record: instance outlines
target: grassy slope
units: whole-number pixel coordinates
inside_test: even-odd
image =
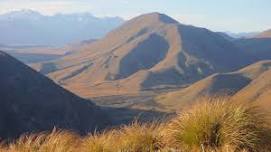
[[[241,151],[270,151],[270,140],[268,140],[271,132],[267,122],[266,115],[257,107],[244,105],[234,104],[226,99],[210,99],[204,98],[201,104],[198,104],[180,114],[168,122],[164,123],[155,123],[143,124],[136,122],[128,126],[122,126],[121,128],[109,130],[102,133],[97,133],[84,137],[80,137],[74,133],[62,131],[54,131],[49,134],[45,133],[33,135],[24,136],[13,142],[1,146],[0,151],[13,152],[74,152],[78,151],[85,152],[115,152],[119,151],[128,152],[156,152],[160,151],[167,152],[174,150],[185,152],[214,151],[221,152],[226,151],[230,152]]]

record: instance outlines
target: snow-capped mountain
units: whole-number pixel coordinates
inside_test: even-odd
[[[0,32],[2,36],[0,38],[0,43],[11,45],[63,45],[70,42],[76,41],[80,41],[88,39],[96,39],[104,36],[106,33],[120,25],[123,21],[123,19],[116,17],[109,17],[99,18],[94,16],[89,13],[67,14],[58,14],[51,16],[46,16],[34,11],[30,10],[23,10],[19,11],[15,11],[0,15]]]

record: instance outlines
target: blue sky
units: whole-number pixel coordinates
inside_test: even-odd
[[[89,12],[96,16],[119,16],[128,19],[143,13],[154,12],[159,12],[164,13],[178,20],[183,23],[198,26],[205,27],[215,31],[249,32],[266,30],[271,28],[271,0],[0,0],[0,13],[4,13],[12,10],[29,9],[35,10],[47,15],[52,15],[56,13],[66,13],[85,12]]]

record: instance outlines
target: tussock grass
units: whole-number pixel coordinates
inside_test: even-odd
[[[152,152],[160,150],[163,148],[162,137],[160,134],[162,127],[159,123],[141,124],[137,122],[136,122],[129,126],[125,126],[120,129],[119,136],[119,141],[120,143],[118,147],[118,150],[126,152]]]
[[[83,142],[81,146],[81,151],[86,152],[113,152],[116,148],[117,143],[118,145],[117,137],[117,133],[115,130],[111,130],[113,131],[104,132],[100,134],[96,133],[93,134],[88,136],[83,139]]]
[[[240,152],[260,152],[271,151],[271,138],[267,115],[261,112],[263,111],[255,106],[251,106],[234,104],[226,98],[217,98],[213,99],[203,98],[201,102],[184,111],[167,123],[140,123],[136,121],[130,125],[126,125],[119,128],[97,133],[91,134],[85,137],[81,137],[73,133],[65,131],[57,131],[55,130],[51,133],[44,133],[33,135],[29,135],[23,136],[14,142],[0,145],[0,152]]]
[[[211,149],[215,150],[222,149],[231,149],[231,151],[239,151],[243,150],[252,151],[258,151],[268,147],[266,146],[271,143],[270,141],[266,140],[270,134],[270,130],[267,123],[267,118],[260,108],[253,106],[233,104],[227,98],[213,99],[204,98],[202,102],[193,106],[192,108],[179,114],[179,116],[173,120],[165,129],[165,138],[168,143],[176,148],[188,150],[195,149],[200,149],[203,151],[207,149]]]
[[[77,150],[77,146],[80,142],[80,140],[79,136],[71,132],[59,131],[55,131],[55,129],[52,133],[48,134],[49,133],[44,133],[33,135],[27,135],[23,136],[20,138],[15,142],[11,143],[7,146],[3,148],[1,148],[5,151],[10,152],[73,152]]]
[[[134,123],[128,126],[124,126],[117,130],[115,129],[101,134],[97,134],[91,135],[85,138],[83,146],[82,151],[91,152],[146,152],[153,152],[157,151],[162,148],[162,141],[159,130],[160,125],[157,124],[159,123],[141,124],[138,122],[134,122]]]

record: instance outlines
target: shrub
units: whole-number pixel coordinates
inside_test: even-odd
[[[204,98],[205,102],[202,101],[194,106],[189,110],[180,113],[178,117],[171,121],[164,131],[166,141],[169,145],[179,149],[182,148],[185,150],[198,149],[204,150],[209,149],[224,149],[228,147],[233,151],[245,150],[252,151],[257,151],[257,149],[263,149],[267,141],[266,138],[270,132],[268,128],[267,120],[265,114],[262,113],[260,109],[255,106],[251,106],[243,105],[232,104],[228,99],[208,99]]]

